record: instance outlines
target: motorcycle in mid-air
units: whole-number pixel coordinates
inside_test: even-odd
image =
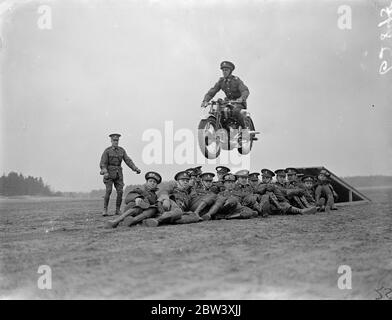
[[[261,132],[255,132],[255,128],[249,112],[245,109],[242,110],[245,116],[245,128],[242,128],[238,120],[233,114],[233,111],[236,101],[219,99],[215,101],[213,100],[206,104],[205,109],[208,111],[203,115],[198,127],[198,136],[199,146],[204,156],[208,159],[214,159],[219,157],[221,150],[232,150],[236,147],[240,154],[245,155],[251,151],[254,141],[259,139],[255,136]]]

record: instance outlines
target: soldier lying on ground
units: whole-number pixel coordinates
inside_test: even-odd
[[[203,220],[198,215],[190,211],[190,205],[192,188],[189,185],[190,176],[188,175],[186,171],[180,171],[175,176],[175,182],[167,186],[165,190],[164,189],[157,200],[162,202],[163,212],[156,217],[144,220],[143,224],[150,227],[155,227],[164,224],[185,224],[198,222]]]
[[[147,172],[145,175],[146,183],[141,187],[132,189],[127,195],[125,201],[126,206],[124,209],[124,213],[114,220],[110,220],[105,223],[105,228],[115,228],[123,221],[126,226],[132,226],[148,218],[155,216],[159,212],[163,211],[162,205],[158,201],[158,197],[156,193],[158,190],[157,185],[161,183],[162,179],[160,175],[156,172]]]

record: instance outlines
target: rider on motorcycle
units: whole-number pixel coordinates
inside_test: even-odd
[[[227,100],[235,100],[235,106],[233,110],[233,114],[238,120],[240,124],[243,129],[246,127],[245,122],[245,115],[240,111],[247,108],[246,100],[249,95],[249,90],[247,86],[236,76],[232,75],[233,70],[235,69],[235,65],[229,61],[223,61],[220,65],[223,75],[213,87],[209,90],[205,96],[201,105],[202,107],[206,107],[208,102],[221,90],[225,93]]]

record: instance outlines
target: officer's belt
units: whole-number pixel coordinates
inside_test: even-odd
[[[123,167],[119,166],[113,165],[108,165],[108,169],[111,168],[121,169]]]

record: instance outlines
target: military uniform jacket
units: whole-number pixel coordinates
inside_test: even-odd
[[[174,182],[170,184],[163,190],[158,199],[160,201],[164,201],[162,200],[169,199],[174,201],[184,210],[185,210],[189,207],[192,189],[193,188],[189,187],[185,189],[179,188],[179,187],[176,182]]]
[[[243,199],[243,193],[241,191],[233,189],[234,190],[225,190],[219,193],[219,196],[227,198],[234,198],[238,201],[237,202],[241,204]]]
[[[242,184],[236,183],[236,187],[235,185],[234,189],[241,193],[243,197],[244,197],[253,193],[253,189],[250,184]]]
[[[273,193],[276,197],[276,199],[280,202],[286,202],[287,200],[285,197],[286,195],[283,188],[277,186],[277,183],[271,183],[273,182],[267,183],[260,182],[256,191],[257,194],[263,195],[269,192]]]
[[[219,180],[218,181],[214,181],[213,184],[213,186],[217,188],[217,191],[218,193],[224,191],[225,189],[223,181]]]
[[[138,198],[142,198],[143,200],[151,205],[157,205],[158,199],[157,193],[156,192],[160,189],[156,188],[154,189],[150,189],[145,185],[143,185],[143,186],[132,189],[127,195],[125,199],[125,204],[127,204],[131,202],[136,202],[134,201]]]
[[[247,86],[236,76],[231,75],[226,78],[221,77],[218,81],[207,93],[204,98],[204,101],[209,101],[221,90],[223,91],[228,99],[233,100],[240,98],[245,102],[249,95],[249,90]]]
[[[203,196],[209,194],[218,194],[219,192],[217,187],[215,186],[211,186],[210,188],[206,188],[206,187],[202,185],[198,187],[193,187],[190,195],[193,197]]]
[[[121,147],[111,147],[106,148],[101,157],[100,166],[101,169],[106,169],[109,174],[109,179],[116,179],[117,174],[122,178],[122,172],[121,163],[124,159],[124,162],[133,170],[136,172],[137,168],[131,159],[127,154],[125,150]]]

